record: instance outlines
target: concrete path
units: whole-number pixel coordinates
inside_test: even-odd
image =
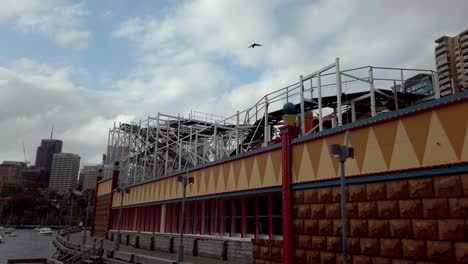
[[[152,251],[143,249],[139,249],[128,246],[120,244],[120,251],[130,252],[131,253],[150,256],[168,259],[176,260],[177,254],[173,253],[169,253],[157,251]],[[196,257],[188,255],[184,255],[184,262],[189,262],[195,264],[214,264],[218,263],[225,264],[236,264],[232,261],[224,261],[213,259],[200,257]],[[70,236],[70,242],[78,244],[82,243],[83,236],[83,232],[72,234]],[[112,250],[113,246],[113,241],[105,239],[104,242],[104,246],[105,250]],[[87,240],[91,239],[87,232]]]

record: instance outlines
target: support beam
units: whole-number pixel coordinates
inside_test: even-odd
[[[338,122],[337,126],[341,126],[343,124],[342,121],[342,97],[341,99],[342,94],[342,90],[341,75],[340,71],[339,58],[336,58],[336,72],[337,98],[337,110]]]
[[[375,95],[374,83],[373,74],[373,69],[371,66],[369,69],[370,91],[370,99],[371,111],[371,115],[372,117],[376,115]]]

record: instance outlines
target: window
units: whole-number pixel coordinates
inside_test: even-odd
[[[201,204],[197,201],[194,201],[193,204],[193,234],[199,234],[200,230],[200,224],[199,220],[200,216],[199,211],[200,213],[199,204]]]
[[[282,235],[282,198],[281,194],[274,194],[272,197],[272,204],[274,205],[272,208],[272,220],[273,228],[272,226],[273,231],[273,235]]]
[[[261,234],[268,235],[269,231],[268,226],[268,196],[262,196],[258,198],[258,225],[258,234]]]
[[[254,235],[255,233],[255,197],[249,197],[245,199],[245,208],[246,206],[245,219],[246,217],[245,226],[246,234],[250,234]]]
[[[230,234],[231,230],[231,200],[225,199],[223,201],[223,211],[224,227],[224,233]]]
[[[193,221],[193,203],[189,202],[186,202],[186,210],[185,215],[186,213],[185,226],[185,233],[192,233]]]
[[[236,198],[238,199],[233,199],[233,220],[234,228],[233,233],[242,233],[242,202],[241,198]]]
[[[210,225],[211,217],[210,219],[211,211],[211,200],[202,201],[204,202],[204,217],[203,222],[204,220],[203,227],[203,234],[209,234],[210,232]]]

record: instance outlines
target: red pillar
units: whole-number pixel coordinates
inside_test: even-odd
[[[218,235],[221,236],[223,231],[223,199],[221,199],[221,198],[217,200],[219,200],[219,204],[218,219]]]
[[[119,174],[120,172],[119,167],[117,162],[116,166],[114,166],[112,178],[111,189],[110,197],[109,201],[108,218],[107,226],[106,230],[110,230],[111,228],[111,224],[113,221],[113,216],[111,213],[113,202],[113,197],[114,191],[117,187]]]
[[[290,125],[286,125],[280,128],[280,132],[282,139],[282,195],[283,239],[283,263],[288,264],[292,264],[292,254],[291,231],[291,217],[290,219],[291,211],[291,184],[292,180],[291,165],[291,160],[290,147],[291,139],[296,138],[299,132],[299,128],[295,126]]]
[[[99,183],[102,179],[103,178],[102,174],[102,170],[101,168],[98,172],[96,184],[93,199],[93,212],[91,216],[91,224],[90,235],[93,236],[94,236],[95,228],[95,219],[97,203],[97,197],[99,185]]]
[[[273,208],[272,199],[272,195],[270,192],[268,195],[268,231],[269,239],[271,240],[273,237],[273,227],[272,212]]]

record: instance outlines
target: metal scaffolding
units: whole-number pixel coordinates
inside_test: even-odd
[[[287,101],[296,105],[301,135],[313,133],[352,122],[364,118],[405,107],[418,102],[439,97],[437,75],[432,71],[428,70],[365,66],[341,71],[338,57],[335,62],[319,70],[307,75],[301,75],[298,82],[265,95],[251,107],[243,111],[238,111],[229,118],[207,113],[192,112],[186,117],[179,115],[175,116],[161,113],[143,120],[116,124],[109,130],[105,168],[118,159],[121,164],[121,177],[128,185],[156,178],[202,164],[250,151],[257,148],[278,142],[279,135],[278,129],[282,124],[282,107]],[[432,76],[433,92],[429,96],[405,92],[405,77],[420,73]],[[110,170],[105,170],[105,177],[110,177]]]

